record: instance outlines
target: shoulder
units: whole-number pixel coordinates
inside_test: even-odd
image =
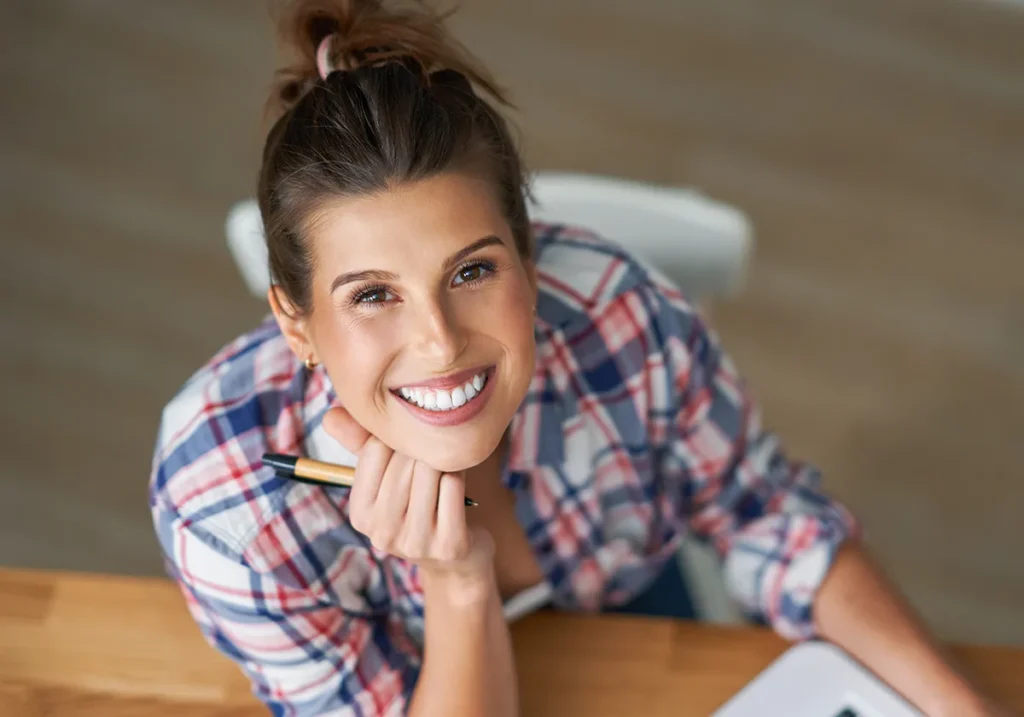
[[[240,554],[244,542],[258,530],[263,516],[272,510],[279,481],[261,465],[262,454],[269,451],[294,451],[296,436],[301,435],[303,390],[300,367],[272,318],[226,345],[186,381],[162,411],[150,479],[150,503],[158,522],[184,526],[208,537],[222,550]]]
[[[537,345],[538,369],[544,373],[543,393],[536,398],[539,403],[553,406],[549,423],[562,422],[560,433],[538,425],[534,428],[550,446],[561,440],[560,447],[544,449],[562,457],[566,465],[577,466],[577,475],[590,475],[599,456],[607,457],[609,447],[662,445],[671,435],[672,420],[691,401],[693,410],[707,403],[696,393],[715,363],[713,338],[703,319],[676,285],[646,261],[613,242],[580,227],[536,226],[538,290]]]
[[[631,338],[643,337],[642,354],[659,351],[679,337],[685,339],[702,326],[698,313],[679,288],[658,269],[620,245],[583,227],[539,224],[534,226],[536,239],[535,261],[538,280],[538,318],[553,332],[565,338],[571,346],[577,343],[591,356],[608,355],[639,347],[629,347]]]

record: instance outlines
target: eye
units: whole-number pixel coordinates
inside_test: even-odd
[[[352,303],[356,305],[376,305],[383,304],[396,298],[386,287],[379,286],[365,289],[357,293],[352,299]]]
[[[478,261],[462,266],[456,273],[451,284],[456,285],[472,283],[481,280],[494,271],[494,267],[489,262]]]

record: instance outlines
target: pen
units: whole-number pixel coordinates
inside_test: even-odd
[[[330,485],[344,487],[352,487],[355,469],[352,467],[328,463],[308,458],[279,454],[269,453],[263,455],[262,461],[264,465],[273,468],[277,474],[282,477],[302,482],[320,485]],[[464,500],[465,506],[472,507],[479,505],[467,496]]]

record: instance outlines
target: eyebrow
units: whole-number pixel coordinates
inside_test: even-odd
[[[330,293],[332,294],[339,288],[349,283],[364,281],[392,281],[397,279],[397,275],[391,272],[380,270],[363,270],[359,271],[349,272],[338,275],[331,284]],[[480,239],[454,253],[444,261],[443,267],[445,271],[450,270],[468,256],[485,247],[496,245],[503,245],[502,240],[494,234]]]

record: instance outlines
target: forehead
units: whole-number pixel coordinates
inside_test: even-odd
[[[373,195],[345,198],[329,202],[319,211],[310,226],[308,234],[320,265],[331,271],[346,269],[390,268],[405,264],[415,264],[447,255],[484,236],[497,235],[512,248],[510,232],[497,204],[493,190],[488,182],[468,175],[452,173],[400,185]]]

